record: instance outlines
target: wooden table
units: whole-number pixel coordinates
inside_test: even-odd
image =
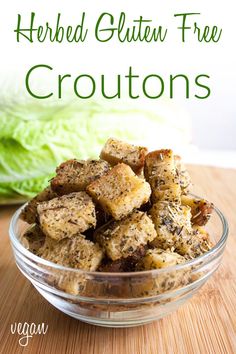
[[[59,354],[63,353],[102,354],[159,354],[166,353],[207,354],[236,353],[236,197],[236,170],[232,170],[195,166],[189,166],[193,181],[198,187],[194,191],[210,199],[225,213],[230,225],[230,234],[222,265],[209,282],[201,289],[199,293],[179,310],[163,319],[144,326],[126,329],[113,329],[91,326],[69,317],[60,312],[44,300],[18,270],[15,266],[8,238],[8,227],[10,218],[16,207],[0,207],[0,250],[1,254],[0,295],[1,316],[0,353],[8,354],[23,353],[31,353],[38,354],[42,353]],[[33,336],[26,347],[21,347],[18,342],[19,336],[10,332],[10,326],[16,322],[43,323],[49,324],[47,334]]]

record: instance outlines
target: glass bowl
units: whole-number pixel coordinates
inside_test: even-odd
[[[91,272],[60,266],[35,255],[25,248],[21,242],[22,234],[30,226],[19,218],[22,207],[16,211],[12,218],[9,230],[10,238],[15,258],[16,264],[20,270],[44,298],[61,311],[77,319],[91,324],[109,327],[129,327],[145,324],[161,318],[172,312],[191,298],[216,270],[220,264],[228,234],[228,225],[226,219],[219,209],[215,208],[207,228],[214,246],[211,250],[195,259],[182,264],[161,269],[140,272],[120,273]]]

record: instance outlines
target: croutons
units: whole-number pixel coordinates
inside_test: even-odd
[[[157,249],[151,249],[153,250],[148,250],[143,258],[139,262],[137,267],[141,270],[147,270],[164,268],[185,262],[185,258],[177,253],[169,250]]]
[[[42,258],[61,265],[63,266],[86,270],[89,271],[95,271],[100,264],[103,257],[103,252],[99,245],[85,239],[83,235],[78,234],[70,238],[66,238],[58,242],[46,242],[42,249],[40,253]]]
[[[144,173],[146,180],[150,183],[152,191],[152,202],[162,201],[175,202],[180,202],[181,188],[179,182],[179,177],[176,171],[176,168],[174,156],[172,150],[166,149],[168,150],[159,150],[151,152],[146,156],[144,168]]]
[[[76,192],[78,193],[73,193],[53,199],[49,201],[40,203],[38,205],[37,210],[39,217],[39,222],[43,232],[48,236],[56,240],[60,240],[64,238],[71,237],[74,235],[85,231],[91,227],[96,227],[96,222],[95,207],[92,200],[86,192]]]
[[[206,200],[198,199],[188,194],[190,178],[179,156],[173,154],[172,150],[168,149],[157,150],[149,153],[146,148],[133,145],[111,138],[106,143],[100,154],[101,160],[80,161],[75,159],[64,162],[56,170],[56,175],[50,182],[50,186],[32,200],[21,213],[21,218],[32,224],[22,237],[22,241],[29,250],[38,256],[62,266],[88,271],[109,272],[130,272],[160,269],[177,265],[199,256],[211,249],[212,245],[208,234],[202,226],[206,224],[214,207]],[[121,287],[114,285],[105,289],[100,280],[89,279],[84,272],[72,272],[66,269],[61,269],[47,276],[48,284],[66,292],[83,296],[120,296],[124,298],[132,297],[153,296],[188,284],[199,276],[192,273],[192,265],[184,267],[175,267],[161,271],[154,271],[159,277],[153,277],[153,272],[146,272],[145,277],[135,277],[131,284],[124,281]]]
[[[108,213],[112,215],[115,220],[119,220],[131,213],[135,208],[139,208],[140,206],[148,201],[151,193],[150,185],[144,180],[136,176],[132,169],[128,165],[121,163],[112,168],[108,173],[92,183],[87,187],[87,191],[95,201],[100,204],[103,209]]]
[[[173,203],[159,202],[154,204],[150,211],[150,215],[152,219],[156,229],[157,235],[156,239],[151,243],[152,247],[165,249],[173,247],[176,248],[177,241],[187,240],[190,236],[192,229],[190,220],[191,218],[190,208],[186,207]]]
[[[54,191],[53,192],[50,186],[49,186],[46,188],[36,196],[30,201],[28,203],[22,211],[20,215],[21,219],[25,221],[30,224],[35,224],[33,223],[37,222],[37,209],[38,203],[45,201],[48,201],[58,196],[57,195]]]
[[[39,226],[37,224],[32,226],[24,233],[24,241],[26,242],[26,246],[32,253],[37,254],[38,254],[39,249],[44,245],[45,241],[45,236]]]
[[[124,163],[130,166],[136,174],[140,174],[144,165],[145,157],[148,151],[147,148],[133,145],[124,142],[110,137],[106,143],[101,151],[100,158],[109,162],[113,166],[119,163]]]
[[[112,221],[102,227],[96,231],[94,236],[96,241],[104,248],[108,257],[114,261],[121,258],[125,258],[132,255],[136,251],[139,246],[145,245],[156,237],[156,232],[152,221],[145,212],[136,211],[126,218],[119,221]]]
[[[202,226],[206,224],[210,218],[212,212],[214,208],[213,204],[204,199],[198,199],[192,196],[186,195],[182,195],[181,200],[182,205],[188,206],[191,208],[191,212],[192,216],[191,221],[193,225],[197,225]]]
[[[106,161],[100,160],[96,160],[80,161],[73,159],[74,160],[69,160],[61,164],[56,170],[57,175],[51,180],[51,187],[53,191],[60,195],[68,194],[73,192],[84,191],[89,184],[109,171],[109,165]]]

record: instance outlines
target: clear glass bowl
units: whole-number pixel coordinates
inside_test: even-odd
[[[228,234],[228,227],[226,219],[219,209],[215,208],[207,228],[214,246],[210,251],[195,259],[178,265],[156,270],[127,273],[113,273],[91,272],[64,267],[38,257],[26,249],[21,242],[22,235],[29,225],[18,218],[23,205],[14,215],[11,220],[9,232],[16,263],[21,272],[26,276],[42,296],[54,306],[63,312],[82,321],[96,325],[111,327],[127,327],[141,325],[162,318],[176,309],[195,294],[199,289],[217,269],[220,264]]]

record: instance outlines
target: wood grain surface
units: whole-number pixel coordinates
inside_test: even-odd
[[[97,327],[85,324],[65,315],[45,301],[15,266],[8,238],[8,231],[9,221],[16,207],[0,207],[0,305],[1,309],[0,334],[0,352],[5,354],[26,353],[38,354],[42,353],[59,354],[64,353],[99,354],[160,354],[164,353],[197,354],[207,354],[236,353],[236,170],[232,170],[197,166],[189,166],[193,181],[196,186],[194,190],[215,203],[225,214],[229,222],[230,234],[222,264],[219,269],[210,280],[194,297],[177,311],[163,319],[147,325],[128,329],[113,329]],[[10,327],[16,322],[45,323],[49,326],[46,335],[36,335],[30,338],[27,346],[22,348],[19,344],[19,335],[11,334]]]

